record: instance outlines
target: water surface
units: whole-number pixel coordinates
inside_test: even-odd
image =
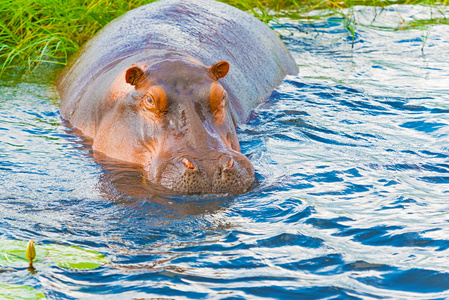
[[[26,240],[33,238],[38,244],[53,243],[78,246],[104,253],[112,262],[95,270],[79,271],[44,265],[34,276],[24,269],[0,273],[0,282],[12,285],[28,285],[44,293],[48,299],[125,299],[154,297],[185,299],[380,299],[441,299],[449,297],[449,31],[447,24],[401,31],[400,13],[404,21],[427,18],[431,10],[415,6],[393,6],[381,12],[370,7],[356,7],[354,11],[362,23],[356,30],[354,40],[347,32],[342,18],[322,11],[314,12],[310,22],[286,20],[274,26],[282,35],[300,68],[300,76],[289,76],[268,101],[255,110],[250,121],[239,129],[242,150],[255,165],[259,185],[247,194],[229,198],[191,197],[161,197],[148,188],[138,168],[117,162],[92,151],[90,142],[62,120],[58,110],[58,98],[51,82],[38,73],[24,80],[19,73],[4,75],[0,82],[0,238]]]

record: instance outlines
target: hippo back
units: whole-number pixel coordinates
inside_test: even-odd
[[[163,0],[132,10],[110,23],[81,48],[58,78],[57,88],[61,98],[61,113],[68,121],[75,108],[83,105],[84,101],[100,101],[83,92],[89,87],[90,82],[121,62],[141,53],[148,53],[152,50],[166,50],[191,56],[207,66],[222,60],[228,61],[231,67],[227,76],[221,80],[229,96],[233,117],[237,124],[247,121],[251,110],[260,102],[268,98],[273,90],[287,74],[297,74],[298,70],[295,62],[275,32],[258,20],[248,14],[226,4],[209,0]]]

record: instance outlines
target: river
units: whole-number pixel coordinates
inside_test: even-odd
[[[58,108],[59,100],[51,80],[54,69],[39,71],[25,77],[20,70],[3,75],[0,81],[0,239],[17,240],[35,239],[37,245],[53,243],[76,246],[102,253],[112,261],[94,270],[73,270],[43,264],[34,275],[24,269],[0,272],[0,282],[12,286],[29,286],[41,292],[49,299],[137,299],[142,298],[189,299],[443,299],[449,296],[449,25],[429,24],[401,30],[401,23],[439,16],[435,8],[402,5],[385,8],[354,7],[352,11],[358,20],[354,37],[350,35],[341,16],[327,11],[311,12],[308,20],[283,19],[270,25],[280,33],[300,68],[299,76],[288,76],[268,101],[255,110],[250,121],[238,129],[242,150],[255,165],[258,184],[251,192],[236,197],[218,198],[204,196],[164,197],[151,193],[138,169],[93,152],[89,141],[62,120]]]

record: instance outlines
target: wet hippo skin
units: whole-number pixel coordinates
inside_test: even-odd
[[[60,109],[62,116],[74,126],[93,139],[93,149],[114,158],[144,166],[148,180],[178,194],[237,194],[247,192],[254,183],[254,169],[250,161],[241,153],[235,127],[247,120],[252,109],[266,99],[287,74],[298,74],[297,66],[285,46],[271,29],[250,15],[228,5],[213,1],[170,0],[156,2],[133,10],[110,23],[81,48],[58,78],[57,89],[61,99]]]

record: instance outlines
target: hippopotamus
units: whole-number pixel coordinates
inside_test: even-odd
[[[76,53],[57,79],[56,87],[61,99],[60,110],[61,116],[93,140],[92,148],[113,158],[142,166],[148,181],[177,194],[239,194],[249,191],[255,182],[255,170],[248,158],[242,154],[235,128],[247,121],[251,112],[258,104],[267,99],[287,74],[297,74],[298,70],[295,61],[276,33],[267,26],[249,14],[223,3],[207,0],[162,0],[132,10],[111,22],[101,30]]]

